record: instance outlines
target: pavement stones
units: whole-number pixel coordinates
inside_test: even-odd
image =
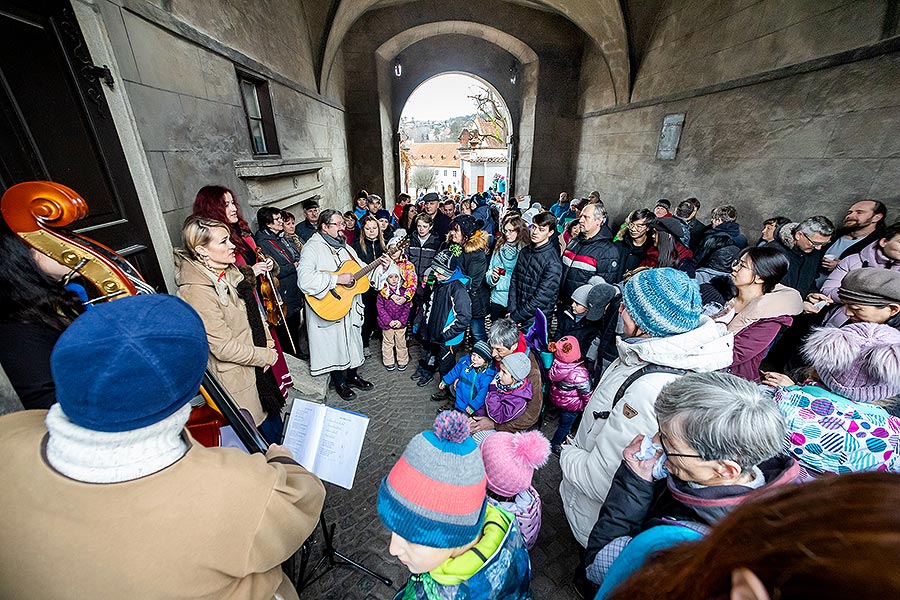
[[[439,404],[428,399],[437,389],[437,380],[421,389],[409,377],[411,370],[387,372],[374,351],[372,356],[360,369],[360,375],[376,384],[372,391],[357,391],[357,399],[345,402],[332,390],[326,388],[325,404],[360,412],[371,417],[352,491],[326,483],[325,515],[328,522],[335,524],[335,546],[341,553],[393,580],[394,587],[390,588],[350,567],[339,567],[332,570],[301,593],[301,597],[308,599],[332,598],[370,600],[379,599],[389,600],[409,576],[408,570],[389,554],[390,533],[381,524],[376,511],[377,492],[380,482],[398,459],[409,440],[416,434],[432,425]],[[533,573],[532,590],[536,599],[566,600],[579,598],[571,582],[579,557],[579,546],[572,536],[564,515],[558,491],[561,476],[557,457],[551,455],[548,465],[536,472],[534,482],[543,502],[542,530],[536,545],[530,553]],[[313,564],[319,559],[323,545],[321,532],[317,530],[311,554]],[[550,438],[555,430],[556,422],[549,422],[542,431]],[[410,349],[412,361],[417,361],[420,348],[412,344]],[[306,397],[302,394],[292,392],[292,396]]]

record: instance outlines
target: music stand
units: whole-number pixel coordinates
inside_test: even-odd
[[[363,573],[380,581],[387,586],[393,587],[392,580],[379,574],[345,555],[335,548],[333,544],[335,524],[329,525],[324,517],[324,508],[320,514],[319,525],[321,527],[324,540],[324,549],[323,554],[307,575],[306,573],[312,543],[310,538],[299,548],[300,559],[299,573],[296,578],[292,577],[292,581],[298,593],[336,567],[351,567]],[[322,572],[317,572],[327,560],[327,564]]]

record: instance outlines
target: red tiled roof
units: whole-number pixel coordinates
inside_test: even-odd
[[[414,165],[437,167],[459,167],[460,159],[458,152],[458,143],[454,142],[438,143],[426,143],[410,143],[409,153],[412,158]]]

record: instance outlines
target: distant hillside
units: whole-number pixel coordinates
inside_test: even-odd
[[[412,142],[457,142],[462,129],[471,125],[477,114],[473,114],[434,121],[420,121],[406,118],[402,118],[400,124],[400,130],[408,136]]]

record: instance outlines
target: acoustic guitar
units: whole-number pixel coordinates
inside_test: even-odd
[[[341,319],[349,313],[355,297],[369,290],[371,286],[367,275],[379,265],[377,259],[364,268],[359,265],[355,260],[350,259],[341,264],[337,271],[329,271],[327,272],[338,276],[345,273],[350,273],[353,277],[353,285],[339,285],[320,299],[308,294],[304,294],[310,307],[320,318],[330,321],[335,321]],[[402,250],[410,244],[407,236],[394,246]]]

